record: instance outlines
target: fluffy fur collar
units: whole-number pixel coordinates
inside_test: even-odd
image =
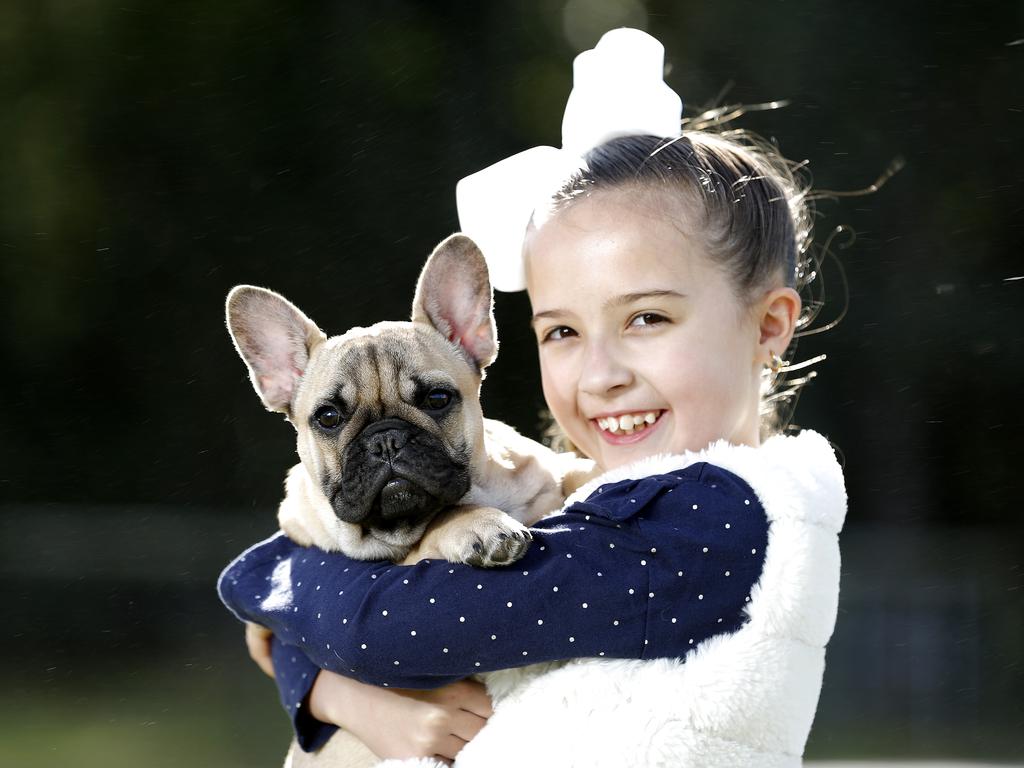
[[[839,555],[837,536],[845,515],[846,495],[841,470],[828,440],[813,431],[805,431],[795,436],[775,436],[756,448],[717,443],[700,452],[650,458],[603,474],[577,491],[566,503],[583,499],[602,484],[663,473],[705,461],[737,474],[754,489],[771,523],[764,567],[747,608],[749,622],[735,633],[711,637],[681,659],[631,660],[584,659],[492,673],[486,683],[498,706],[486,727],[466,746],[456,762],[458,768],[526,768],[530,766],[605,768],[798,768],[815,711],[824,668],[825,647],[834,627],[838,601]],[[440,766],[423,760],[406,762],[389,761],[382,766]]]
[[[671,472],[701,462],[707,462],[732,472],[744,480],[752,487],[765,509],[769,519],[794,518],[824,526],[836,532],[841,530],[845,516],[847,498],[841,469],[831,445],[825,437],[811,430],[805,430],[796,435],[774,435],[759,447],[739,446],[721,440],[700,451],[650,456],[608,471],[584,484],[567,499],[566,506],[585,499],[601,486],[615,482]]]

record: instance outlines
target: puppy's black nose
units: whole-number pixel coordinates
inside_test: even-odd
[[[395,457],[402,448],[408,443],[409,437],[408,433],[403,430],[390,429],[385,431],[379,431],[369,436],[367,446],[370,454],[376,458],[387,460]]]
[[[387,418],[370,424],[362,431],[358,442],[363,446],[370,457],[384,461],[388,461],[394,458],[406,445],[412,437],[414,429],[410,423],[398,418]]]

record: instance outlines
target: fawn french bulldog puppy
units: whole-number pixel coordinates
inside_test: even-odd
[[[593,463],[553,452],[501,423],[483,418],[479,396],[484,370],[497,356],[497,343],[492,310],[492,292],[483,256],[471,239],[456,233],[439,244],[422,270],[414,298],[411,322],[386,321],[330,338],[283,296],[262,288],[238,285],[227,297],[227,325],[266,409],[283,413],[295,428],[300,463],[289,471],[278,520],[283,531],[297,543],[342,552],[355,558],[414,562],[429,556],[486,567],[508,563],[523,556],[531,538],[526,526],[561,506],[564,497],[589,475]]]

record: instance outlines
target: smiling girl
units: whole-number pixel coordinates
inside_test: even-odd
[[[764,369],[789,345],[801,304],[798,292],[785,284],[781,264],[774,285],[763,286],[756,296],[741,295],[724,267],[708,259],[701,239],[692,235],[700,227],[671,191],[646,189],[637,180],[621,186],[597,178],[603,166],[593,159],[588,184],[579,179],[574,185],[589,190],[584,198],[571,192],[546,222],[530,229],[526,239],[527,278],[539,346],[544,396],[557,422],[576,446],[606,470],[654,454],[698,450],[721,438],[738,445],[758,445],[760,422],[760,396]],[[613,141],[602,148],[607,155],[639,148],[643,153],[658,149],[661,142],[638,139]],[[663,161],[691,151],[692,144],[662,147]]]
[[[838,594],[838,534],[846,508],[842,474],[827,440],[812,432],[774,437],[768,397],[801,319],[800,283],[809,236],[804,196],[783,161],[746,142],[700,131],[678,131],[678,102],[674,131],[634,125],[599,132],[552,198],[529,206],[517,243],[491,239],[471,212],[462,211],[463,227],[481,242],[493,274],[504,275],[511,258],[530,295],[546,402],[562,431],[603,473],[571,496],[562,511],[540,522],[527,556],[512,567],[487,570],[427,560],[411,567],[357,561],[295,545],[280,535],[252,548],[224,571],[221,596],[238,617],[273,631],[273,671],[304,750],[316,750],[342,725],[379,756],[458,758],[458,765],[798,766],[815,710]],[[622,99],[634,98],[634,58],[615,51],[622,40],[657,50],[659,84],[661,47],[641,32],[620,29],[601,40],[612,65],[601,71],[623,73]],[[489,206],[509,212],[522,203],[500,179],[505,169],[470,178],[492,191]],[[267,583],[283,560],[291,565],[292,598],[266,603]],[[470,674],[509,669],[489,679],[489,699]],[[249,633],[255,655],[269,671],[259,632]],[[521,288],[519,277],[501,278],[505,288]]]

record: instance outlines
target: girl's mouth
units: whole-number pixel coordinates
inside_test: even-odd
[[[601,417],[591,420],[597,425],[602,436],[610,442],[617,443],[631,442],[641,439],[653,428],[665,411],[659,410],[653,411],[641,411],[606,417]]]

